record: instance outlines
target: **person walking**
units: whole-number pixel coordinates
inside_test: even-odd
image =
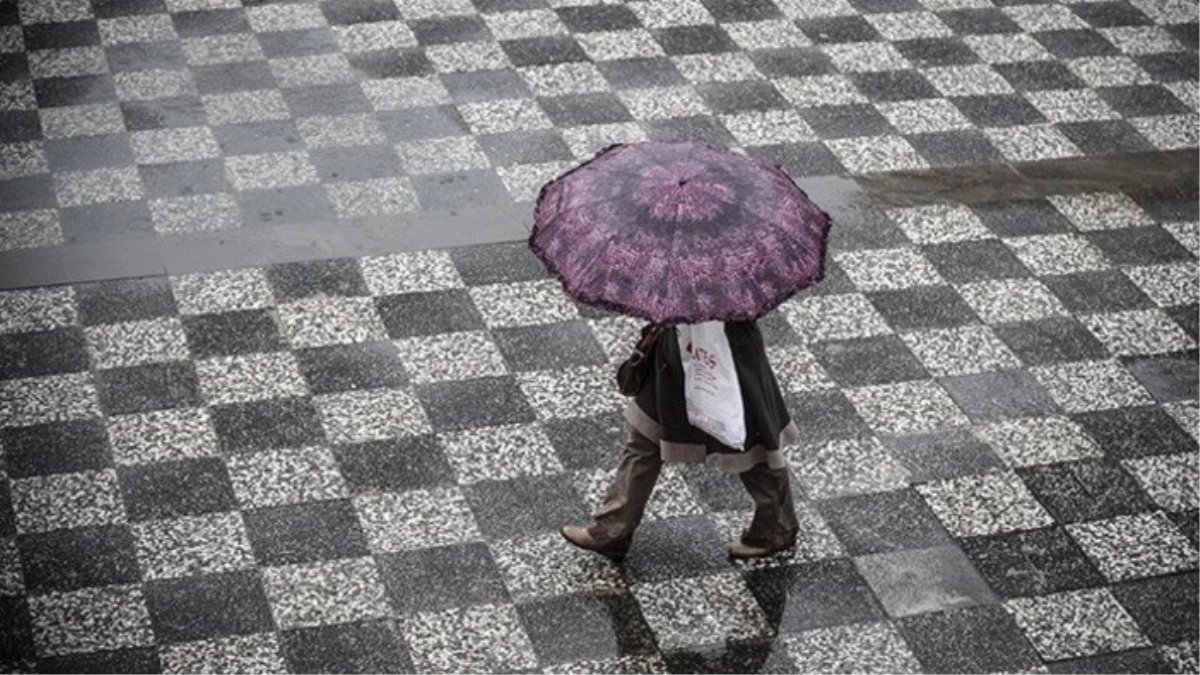
[[[570,544],[621,561],[627,553],[664,463],[711,461],[718,469],[737,474],[755,506],[751,522],[728,552],[734,558],[757,558],[786,550],[795,544],[799,529],[783,448],[799,437],[769,363],[757,318],[823,277],[830,220],[784,172],[757,159],[700,142],[614,144],[541,188],[528,246],[561,282],[566,293],[580,302],[647,320],[636,349],[617,371],[618,387],[630,400],[625,411],[629,431],[612,484],[588,524],[563,526],[561,533]]]
[[[798,439],[798,430],[790,418],[766,354],[762,334],[754,321],[726,322],[723,327],[731,351],[744,408],[746,449],[733,449],[691,424],[686,413],[685,378],[676,328],[652,324],[643,329],[638,351],[645,355],[646,376],[624,412],[630,430],[612,483],[589,525],[565,525],[560,532],[571,544],[620,560],[627,553],[664,462],[704,462],[710,455],[717,469],[738,475],[754,503],[755,511],[747,530],[729,546],[729,556],[742,559],[767,556],[789,548],[795,543],[799,528],[791,490],[788,469],[782,448]]]

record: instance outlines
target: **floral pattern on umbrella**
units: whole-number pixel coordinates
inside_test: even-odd
[[[529,245],[550,271],[561,280],[567,293],[581,302],[661,323],[749,320],[765,314],[799,290],[819,281],[823,277],[830,218],[780,169],[753,158],[700,142],[617,144],[541,188]]]

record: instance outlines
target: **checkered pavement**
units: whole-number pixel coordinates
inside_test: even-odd
[[[735,478],[698,466],[670,467],[658,488],[632,553],[622,567],[565,545],[555,528],[584,519],[610,476],[623,431],[611,368],[632,342],[638,323],[571,304],[520,243],[280,265],[169,278],[141,278],[0,293],[0,664],[3,670],[138,672],[1031,672],[1197,672],[1197,231],[1195,205],[1139,201],[1117,192],[965,206],[944,204],[875,213],[868,242],[847,226],[836,231],[828,278],[761,321],[773,361],[804,441],[788,449],[803,526],[794,553],[768,561],[734,566],[722,549],[747,521],[751,505]]]
[[[700,138],[744,149],[788,168],[796,176],[853,174],[1196,147],[1197,15],[1190,0],[1086,0],[1051,4],[998,0],[331,0],[289,3],[242,0],[5,0],[0,12],[0,250],[227,229],[264,223],[353,222],[423,210],[444,210],[528,201],[543,182],[608,143],[646,139]]]

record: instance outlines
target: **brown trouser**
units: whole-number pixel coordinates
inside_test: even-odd
[[[601,505],[594,514],[589,531],[598,542],[613,543],[629,540],[642,519],[645,509],[663,465],[658,444],[635,430],[630,430],[630,437],[621,454],[615,477]],[[772,548],[785,544],[795,537],[798,526],[787,468],[772,469],[764,462],[738,475],[755,503],[755,511],[750,526],[742,535],[742,542],[747,545]]]

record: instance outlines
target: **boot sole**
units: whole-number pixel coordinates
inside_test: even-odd
[[[569,543],[579,549],[600,555],[616,563],[622,562],[629,552],[626,550],[615,550],[599,548],[592,548],[581,545],[569,537],[560,530],[560,535]]]

